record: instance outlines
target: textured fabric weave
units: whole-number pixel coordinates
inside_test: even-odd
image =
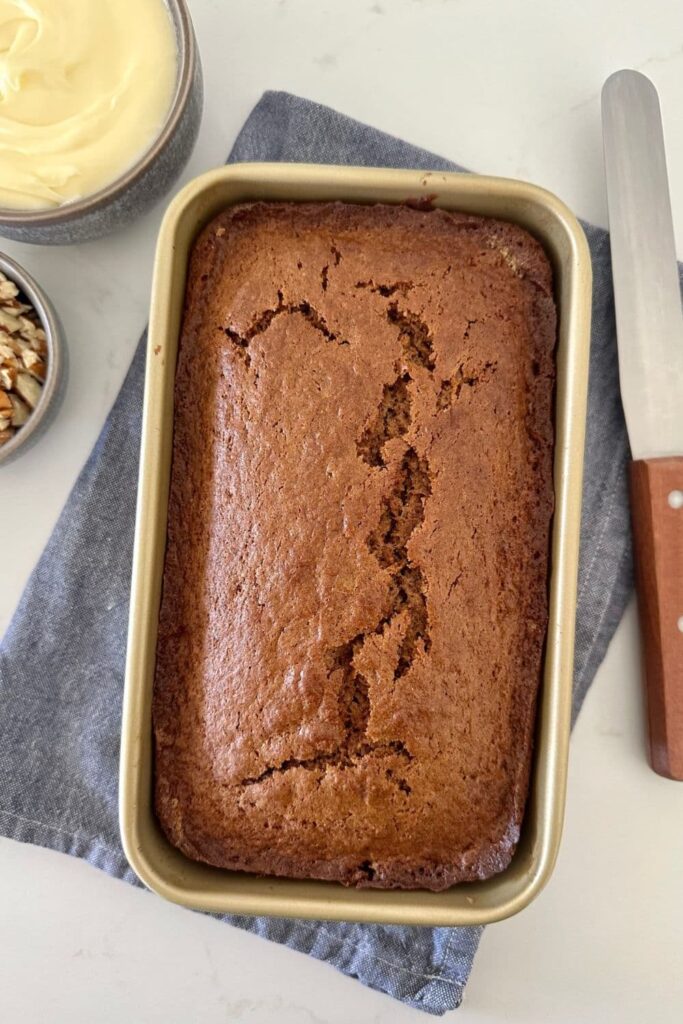
[[[145,354],[141,342],[123,387],[99,439],[70,496],[0,648],[0,833],[11,838],[50,847],[85,859],[114,876],[136,883],[120,846],[117,816],[118,752]],[[594,264],[593,330],[578,614],[574,709],[576,714],[625,607],[631,587],[630,541],[625,472],[628,448],[619,396],[608,238],[604,231],[586,226]],[[226,921],[324,960],[366,984],[426,1012],[441,1014],[459,1005],[482,929],[408,928],[231,917]],[[254,110],[237,139],[228,161],[290,161],[457,170],[454,164],[308,101],[281,93],[266,93]]]

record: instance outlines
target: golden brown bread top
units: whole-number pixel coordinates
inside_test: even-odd
[[[157,812],[167,834],[187,855],[226,867],[367,885],[441,888],[460,880],[485,877],[507,865],[516,844],[527,791],[534,711],[546,624],[549,527],[552,510],[552,404],[555,317],[550,266],[539,244],[520,228],[493,220],[399,206],[257,204],[231,208],[206,227],[192,254],[176,379],[173,468],[154,704]]]

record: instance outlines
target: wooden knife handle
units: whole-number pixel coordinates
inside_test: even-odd
[[[671,779],[683,780],[683,456],[634,461],[631,465],[630,482],[636,580],[643,647],[645,682],[647,693],[651,765],[656,772]]]

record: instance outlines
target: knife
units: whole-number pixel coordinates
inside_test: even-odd
[[[651,764],[656,773],[683,781],[683,318],[659,103],[656,89],[647,77],[635,71],[622,69],[609,77],[602,90],[602,119],[619,360],[620,389],[633,460],[630,467],[631,516],[647,698]]]

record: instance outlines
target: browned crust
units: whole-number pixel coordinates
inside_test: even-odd
[[[232,869],[365,886],[438,889],[495,874],[508,865],[518,840],[528,785],[534,715],[546,628],[549,531],[552,512],[552,403],[556,325],[550,265],[539,243],[515,225],[464,215],[399,207],[334,204],[252,204],[226,210],[203,231],[192,254],[175,386],[175,426],[168,534],[154,696],[156,814],[170,840],[190,857]]]

